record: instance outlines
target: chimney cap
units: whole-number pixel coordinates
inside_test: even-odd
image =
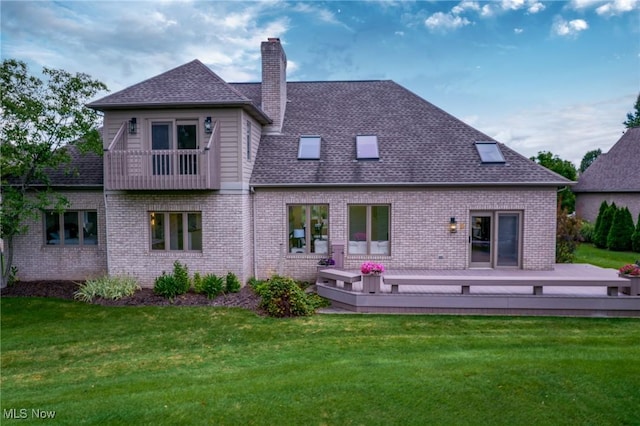
[[[268,42],[278,42],[279,44],[280,40],[280,39],[276,37],[270,37],[269,39],[268,37]]]

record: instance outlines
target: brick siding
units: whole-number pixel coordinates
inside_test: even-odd
[[[389,204],[391,208],[391,256],[345,254],[345,268],[357,269],[364,260],[379,260],[388,268],[399,269],[466,269],[469,264],[469,219],[471,211],[488,211],[505,210],[522,212],[522,268],[534,270],[552,269],[555,261],[555,229],[556,225],[555,198],[555,189],[501,189],[497,188],[475,189],[430,189],[424,190],[392,189],[375,190],[343,190],[323,191],[273,190],[261,189],[256,191],[256,251],[258,278],[264,278],[274,273],[278,273],[305,280],[314,280],[317,262],[324,255],[294,255],[288,253],[287,204],[329,204],[329,237],[332,244],[340,242],[346,245],[348,221],[347,213],[349,204]],[[461,229],[454,235],[448,229],[450,217],[455,217]]]
[[[38,214],[37,219],[28,221],[29,230],[27,234],[16,236],[14,240],[14,251],[13,264],[17,269],[17,277],[23,281],[28,281],[45,279],[52,280],[83,280],[100,276],[105,274],[107,270],[105,214],[103,191],[58,191],[58,193],[66,197],[71,204],[69,210],[96,210],[98,223],[98,246],[64,246],[45,245],[44,227],[42,214]]]

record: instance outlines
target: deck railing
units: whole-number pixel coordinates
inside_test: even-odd
[[[220,131],[218,123],[215,123],[208,141],[204,148],[200,149],[164,150],[136,150],[126,149],[126,134],[124,127],[120,129],[104,153],[104,169],[105,189],[112,190],[206,190],[219,189],[220,184],[218,159]]]

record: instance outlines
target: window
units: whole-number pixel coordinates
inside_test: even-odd
[[[301,136],[299,142],[298,160],[299,159],[316,160],[320,160],[321,138],[318,136]]]
[[[247,125],[246,130],[246,144],[247,156],[247,160],[251,160],[251,133],[252,135],[251,122],[247,120],[246,125]]]
[[[175,121],[155,121],[151,123],[151,150],[194,150],[198,149],[198,120],[177,120]],[[174,174],[176,170],[182,175],[193,175],[197,174],[197,167],[198,157],[197,153],[191,153],[185,152],[178,155],[175,160],[178,164],[172,164],[172,157],[170,153],[153,154],[152,159],[152,167],[154,175],[169,175]],[[174,123],[175,125],[175,135],[174,132]]]
[[[288,209],[289,233],[289,253],[304,253],[329,254],[329,245],[328,238],[329,232],[328,209],[328,205],[289,205]]]
[[[151,245],[152,250],[202,251],[202,217],[200,212],[149,212],[150,223]]]
[[[358,160],[369,159],[379,159],[378,141],[376,135],[358,135],[356,138],[356,156]]]
[[[475,145],[482,162],[485,163],[505,163],[505,160],[503,156],[497,143],[489,141],[490,142],[475,142]]]
[[[59,246],[96,246],[98,242],[97,211],[67,211],[61,214],[53,211],[44,211],[45,244]]]
[[[390,243],[389,239],[390,219],[390,207],[387,205],[349,205],[349,231],[348,254],[371,254],[390,255]]]

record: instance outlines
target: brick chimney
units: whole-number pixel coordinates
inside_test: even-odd
[[[280,133],[282,129],[283,120],[285,112],[287,95],[286,92],[286,70],[287,60],[279,38],[270,38],[265,42],[261,42],[262,66],[262,110],[273,120],[273,124],[266,127],[265,129],[267,133]]]

